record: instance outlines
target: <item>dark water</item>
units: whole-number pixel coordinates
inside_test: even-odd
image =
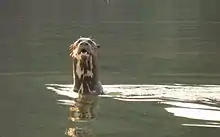
[[[101,79],[104,84],[146,84],[173,83],[196,84],[220,84],[220,38],[220,22],[219,9],[220,1],[216,0],[111,0],[108,5],[104,0],[24,0],[19,1],[14,0],[0,0],[0,13],[1,17],[0,24],[0,83],[1,89],[0,102],[0,137],[9,137],[13,136],[22,137],[39,136],[44,137],[58,137],[63,136],[68,124],[68,107],[56,104],[56,94],[46,91],[45,84],[50,83],[72,83],[71,72],[71,61],[67,54],[68,46],[77,38],[81,35],[88,36],[93,36],[101,46],[101,57],[100,61]],[[189,119],[173,117],[164,111],[164,106],[154,102],[146,103],[126,103],[109,99],[101,99],[100,106],[101,109],[100,116],[93,129],[97,136],[118,136],[123,137],[127,136],[182,137],[197,137],[218,136],[220,132],[218,128],[210,128],[184,127],[179,124],[183,121],[190,121]]]

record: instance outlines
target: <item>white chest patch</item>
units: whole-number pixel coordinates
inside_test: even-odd
[[[93,72],[91,71],[87,71],[86,74],[83,75],[86,76],[93,77]]]
[[[93,72],[91,70],[87,70],[85,73],[83,68],[82,70],[79,62],[78,64],[77,62],[76,67],[76,73],[80,79],[82,76],[86,76],[93,77]],[[90,65],[91,65],[91,64],[90,63]]]
[[[81,64],[77,63],[76,68],[76,73],[80,79],[83,74],[83,70],[81,70],[80,65]]]

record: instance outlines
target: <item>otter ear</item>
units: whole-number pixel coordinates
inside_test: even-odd
[[[73,57],[74,51],[77,47],[77,45],[75,44],[71,44],[69,47],[69,56]]]
[[[100,48],[101,46],[98,44],[97,43],[96,48]]]

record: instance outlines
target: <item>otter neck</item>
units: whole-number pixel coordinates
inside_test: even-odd
[[[93,67],[92,58],[91,56],[88,60],[77,60],[76,67],[76,74],[77,74],[79,78],[87,76],[92,77],[93,77],[93,73],[92,71]]]
[[[97,82],[96,81],[96,76],[95,72],[97,71],[94,71],[95,69],[93,58],[92,57],[88,59],[90,60],[85,61],[75,60],[74,67],[75,65],[74,76],[74,89],[79,93],[87,94],[94,92],[94,87]]]

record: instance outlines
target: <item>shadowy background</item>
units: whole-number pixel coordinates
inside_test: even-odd
[[[0,59],[1,63],[0,70],[1,73],[10,72],[59,72],[68,74],[69,77],[71,73],[71,61],[68,55],[68,46],[81,35],[86,36],[93,36],[101,46],[101,75],[104,83],[143,83],[156,82],[211,83],[219,83],[220,61],[219,63],[220,53],[219,43],[220,27],[219,23],[220,19],[218,6],[220,2],[216,0],[202,0],[111,0],[109,5],[103,0],[67,0],[63,1],[59,0],[22,0],[18,2],[14,0],[1,0],[0,7],[1,11],[0,34]]]

